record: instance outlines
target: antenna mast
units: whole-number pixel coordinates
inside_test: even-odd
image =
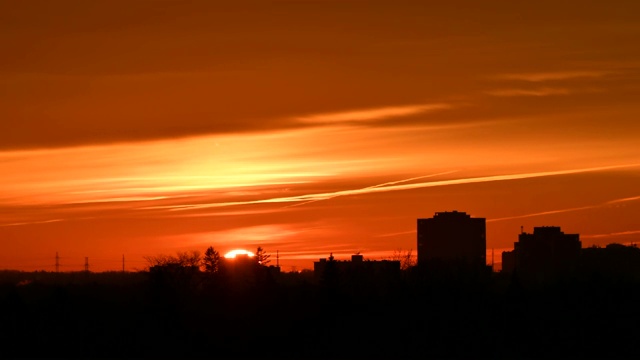
[[[56,273],[59,272],[59,257],[58,252],[56,252],[55,261],[55,269]]]

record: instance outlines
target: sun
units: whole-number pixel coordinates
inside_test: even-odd
[[[241,249],[237,249],[227,252],[224,256],[224,257],[229,259],[234,258],[236,258],[237,255],[244,255],[249,257],[253,257],[256,255],[255,254],[249,251]]]

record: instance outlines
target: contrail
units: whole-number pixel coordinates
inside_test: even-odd
[[[588,206],[579,207],[553,210],[529,214],[519,215],[507,217],[491,219],[488,219],[487,222],[492,222],[508,220],[515,219],[531,217],[546,215],[561,213],[570,212],[595,208],[602,206],[603,205],[592,205]]]
[[[457,171],[450,171],[446,172],[416,177],[384,183],[371,186],[355,190],[351,190],[353,191],[371,189],[383,187],[411,181],[426,178],[449,174],[456,172]],[[303,205],[319,201],[326,200],[345,195],[346,194],[336,194],[336,195],[324,198],[312,200],[296,204],[285,206],[285,208],[290,207],[302,206]]]
[[[574,174],[624,168],[636,167],[640,164],[631,164],[627,165],[621,165],[565,170],[530,173],[488,176],[480,177],[455,179],[436,181],[407,184],[398,184],[411,179],[400,180],[391,185],[383,186],[385,184],[380,184],[360,189],[344,190],[327,193],[310,194],[287,197],[283,197],[257,200],[191,205],[177,205],[146,207],[141,209],[167,209],[176,211],[239,205],[245,205],[267,203],[300,202],[307,203],[313,201],[324,200],[338,196],[353,195],[415,189],[433,187],[464,184],[523,179],[552,176]],[[438,175],[439,174],[417,177],[421,178]]]
[[[584,206],[582,207],[568,208],[564,209],[552,210],[536,213],[520,215],[515,216],[492,219],[487,220],[487,222],[491,222],[507,220],[523,218],[554,214],[561,213],[576,211],[585,210],[602,207],[608,205],[639,200],[640,200],[640,196],[634,196],[636,197],[631,197],[611,200],[601,204]]]
[[[629,231],[616,232],[605,234],[599,234],[585,235],[581,235],[581,238],[603,238],[616,236],[620,236],[631,235],[640,234],[640,230],[631,230]]]

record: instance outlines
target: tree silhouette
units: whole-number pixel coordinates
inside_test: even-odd
[[[402,270],[407,270],[412,267],[416,266],[416,262],[411,249],[407,251],[403,251],[402,249],[395,249],[390,259],[391,260],[400,261],[400,266]]]
[[[267,265],[270,261],[269,259],[271,255],[266,253],[262,247],[258,247],[256,251],[256,259],[259,265]]]
[[[187,252],[177,252],[176,256],[161,254],[154,256],[146,256],[142,257],[148,262],[150,268],[156,266],[164,267],[168,266],[179,267],[199,267],[202,259],[200,252],[195,250]]]
[[[179,262],[182,266],[189,267],[200,267],[201,261],[202,261],[202,257],[200,252],[196,250],[193,250],[188,252],[177,252]]]
[[[220,256],[218,251],[211,246],[206,249],[202,262],[207,273],[217,273],[219,269],[220,260]]]

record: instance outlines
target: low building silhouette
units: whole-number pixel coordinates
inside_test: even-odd
[[[417,232],[418,266],[422,268],[431,267],[453,266],[475,270],[486,270],[486,218],[474,218],[465,212],[453,211],[450,212],[436,212],[432,218],[423,218],[417,219]]]
[[[522,232],[519,236],[518,242],[514,242],[514,251],[502,252],[502,272],[515,272],[524,277],[540,280],[548,280],[570,274],[577,268],[581,250],[581,242],[578,234],[565,234],[560,227],[552,226],[545,226],[541,227],[534,227],[533,233]]]
[[[626,245],[615,243],[610,243],[604,247],[596,246],[587,247],[582,249],[578,266],[579,272],[584,276],[594,276],[596,273],[600,277],[619,280],[626,279],[640,280],[640,249],[636,244]]]
[[[356,275],[373,276],[397,276],[400,272],[400,261],[394,260],[365,260],[362,254],[355,254],[351,256],[351,260],[336,260],[332,254],[327,258],[322,258],[318,261],[314,262],[314,275],[319,278],[323,276],[328,272],[332,272],[337,276],[343,277]]]

